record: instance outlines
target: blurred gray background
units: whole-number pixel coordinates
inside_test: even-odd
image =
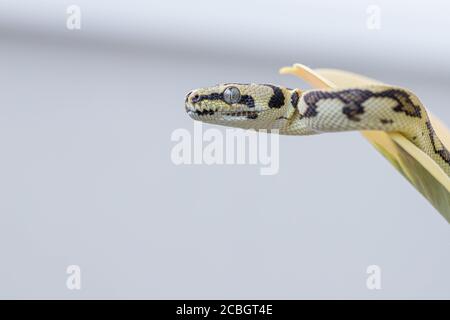
[[[70,0],[36,1],[0,0],[0,298],[289,298],[450,298],[450,236],[448,223],[401,175],[356,132],[304,137],[280,137],[280,174],[261,177],[258,167],[250,165],[174,165],[171,161],[171,133],[178,128],[193,129],[193,121],[184,113],[184,95],[191,89],[222,82],[263,82],[303,88],[308,86],[295,78],[276,74],[279,67],[298,62],[314,67],[330,67],[349,70],[414,90],[433,113],[450,125],[450,70],[449,5],[439,1],[267,1],[114,1]],[[366,268],[374,263],[382,269],[382,290],[368,290]],[[70,290],[66,287],[67,265],[81,266],[82,290]],[[75,4],[81,8],[81,30],[66,29],[67,7]],[[368,5],[377,5],[381,11],[380,30],[367,29]]]

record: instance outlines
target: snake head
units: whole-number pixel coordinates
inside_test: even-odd
[[[205,88],[196,89],[188,93],[185,100],[185,108],[189,116],[194,119],[208,123],[223,125],[247,129],[280,129],[281,122],[279,120],[284,119],[284,123],[289,115],[294,110],[291,103],[295,94],[298,101],[298,94],[293,90],[277,86],[265,84],[248,84],[228,83]]]

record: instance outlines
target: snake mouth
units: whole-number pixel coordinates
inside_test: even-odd
[[[220,111],[206,110],[200,111],[202,110],[198,110],[194,111],[194,113],[199,116],[209,116],[218,115],[222,116],[239,117],[245,117],[248,119],[256,119],[258,115],[258,111],[238,111],[234,112],[228,111]]]
[[[185,107],[187,114],[193,118],[208,118],[216,116],[223,117],[231,117],[235,118],[256,119],[260,113],[264,111],[251,110],[253,111],[246,110],[232,111],[224,111],[208,109],[200,110],[186,103]]]
[[[262,110],[216,110],[205,108],[207,109],[198,109],[202,106],[197,106],[187,102],[185,104],[185,109],[189,116],[198,118],[201,117],[221,116],[236,117],[244,117],[247,119],[256,119],[259,113],[264,111]]]

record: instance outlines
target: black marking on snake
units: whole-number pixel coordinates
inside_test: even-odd
[[[376,97],[384,97],[392,99],[396,101],[397,105],[392,109],[396,112],[404,112],[407,116],[420,118],[422,117],[421,110],[419,106],[414,104],[411,99],[409,94],[404,91],[395,89],[390,89],[375,94]]]
[[[244,104],[249,108],[254,108],[255,106],[253,97],[252,97],[249,95],[242,95],[240,101],[239,100],[238,104]]]
[[[308,92],[303,95],[303,99],[307,105],[308,106],[305,111],[300,117],[304,117],[308,118],[317,116],[318,113],[316,109],[317,109],[317,102],[323,99],[330,99],[335,98],[338,96],[337,95],[331,92],[323,91],[311,91],[313,92]]]
[[[258,116],[257,112],[248,112],[247,115],[247,119],[256,119]]]
[[[350,102],[350,103],[343,107],[342,111],[344,115],[346,115],[349,120],[356,121],[360,121],[361,119],[357,116],[364,113],[364,108],[359,104],[353,103],[355,102]]]
[[[390,98],[398,103],[392,108],[393,111],[405,113],[406,116],[422,118],[420,106],[414,104],[409,96],[405,91],[396,89],[390,89],[379,92],[373,92],[369,90],[359,89],[346,89],[348,90],[334,91],[314,91],[308,92],[303,95],[303,98],[308,107],[302,115],[304,117],[313,117],[317,116],[317,104],[320,100],[327,99],[338,99],[345,105],[342,109],[343,114],[351,121],[360,121],[359,115],[364,113],[364,107],[361,105],[370,98],[379,97]]]
[[[437,153],[446,163],[450,165],[450,153],[444,146],[439,140],[439,142],[441,145],[441,149],[438,149],[436,145],[436,140],[437,142],[438,138],[434,130],[434,129],[429,121],[427,121],[426,124],[429,134],[430,139],[435,153]]]
[[[197,95],[195,96],[191,99],[192,103],[196,103],[200,102],[204,100],[224,100],[223,93],[210,93],[212,94],[204,95]]]
[[[209,115],[213,115],[215,112],[216,111],[210,110],[202,110],[204,111],[198,110],[193,111],[198,115],[201,116]]]
[[[256,111],[238,111],[236,112],[225,112],[221,113],[222,115],[233,116],[237,116],[241,117],[244,116],[248,119],[255,119],[259,116],[258,115]]]
[[[210,93],[212,94],[205,95],[195,96],[191,99],[192,103],[198,103],[204,100],[220,100],[226,103],[224,99],[223,93]],[[236,104],[244,104],[249,108],[253,108],[255,107],[254,100],[250,95],[242,95],[240,99]]]
[[[285,102],[285,98],[283,93],[281,89],[278,87],[273,85],[267,84],[263,84],[273,89],[274,94],[271,97],[269,101],[268,105],[270,108],[274,108],[278,109],[282,107],[283,106]]]
[[[219,113],[220,115],[233,116],[244,116],[248,119],[257,119],[258,115],[258,111],[247,111],[227,112],[222,112],[211,110],[195,110],[194,113],[200,116],[214,115],[215,113]]]
[[[381,118],[380,121],[382,124],[392,124],[394,121],[391,119],[389,119]]]
[[[295,108],[297,108],[298,100],[299,102],[299,95],[296,91],[292,93],[291,98],[291,105]]]

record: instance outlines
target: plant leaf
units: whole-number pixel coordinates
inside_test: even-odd
[[[427,155],[402,135],[398,133],[388,133],[380,131],[361,131],[362,135],[421,193],[442,215],[450,224],[450,177]],[[292,74],[301,78],[315,88],[332,88],[347,87],[374,84],[381,84],[381,82],[356,74],[344,71],[333,69],[321,69],[313,70],[301,64],[295,64],[291,67],[285,67],[279,70],[281,74]],[[432,125],[444,145],[450,150],[450,132],[439,120],[428,111]]]

